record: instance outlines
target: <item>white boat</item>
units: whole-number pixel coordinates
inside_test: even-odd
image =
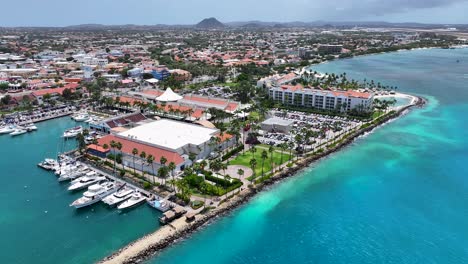
[[[71,184],[68,188],[69,191],[75,191],[83,189],[88,187],[89,186],[99,182],[102,181],[106,180],[106,177],[102,176],[94,177],[90,177],[84,176],[77,179],[78,180],[79,179],[80,180],[76,182]]]
[[[74,201],[70,206],[72,206],[78,209],[87,206],[91,205],[98,202],[104,198],[105,197],[115,192],[119,187],[116,183],[112,182],[104,182],[106,183],[99,184],[95,184],[90,186],[87,191],[83,193],[83,196]]]
[[[74,115],[74,120],[77,122],[83,122],[89,119],[91,117],[86,113],[81,113],[83,114],[79,114],[75,116]]]
[[[58,176],[63,176],[77,170],[78,169],[78,165],[72,164],[61,164],[60,167],[61,168],[54,173]]]
[[[49,170],[54,170],[57,166],[58,168],[59,164],[58,161],[53,159],[47,158],[42,162],[38,164],[38,166],[44,169]]]
[[[83,128],[80,126],[66,130],[63,134],[63,137],[66,138],[73,138],[77,136],[81,133],[83,132]]]
[[[12,136],[16,136],[24,134],[28,132],[28,131],[22,128],[18,128],[16,129],[12,132],[9,134]]]
[[[86,173],[84,176],[74,179],[71,181],[71,184],[74,184],[82,180],[82,178],[86,177],[89,178],[93,178],[100,177],[100,175],[99,175],[94,171],[93,171]]]
[[[1,128],[0,129],[0,134],[9,134],[15,131],[16,127],[17,126],[12,125],[9,125],[5,126]]]
[[[85,168],[83,169],[78,169],[77,171],[73,171],[66,174],[62,175],[58,178],[59,183],[60,182],[77,179],[78,178],[83,176],[86,175],[91,172],[89,168]],[[94,172],[93,172],[94,174],[96,173]]]
[[[36,126],[32,123],[30,123],[26,125],[25,128],[27,131],[36,131],[38,129],[37,126]]]
[[[130,198],[119,205],[116,207],[120,210],[128,209],[138,205],[142,203],[147,199],[138,192],[136,192],[132,194]]]
[[[135,191],[131,189],[126,187],[108,196],[101,200],[104,202],[104,203],[110,206],[114,206],[130,198],[134,192]]]

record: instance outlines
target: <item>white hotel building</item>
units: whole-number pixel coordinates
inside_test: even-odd
[[[333,110],[348,111],[352,109],[355,109],[363,111],[367,111],[372,109],[373,93],[359,92],[351,90],[346,91],[334,90],[324,90],[308,88],[305,88],[301,85],[283,85],[279,87],[272,87],[268,89],[268,96],[276,102],[288,105],[300,106],[308,108],[314,108],[328,110]]]

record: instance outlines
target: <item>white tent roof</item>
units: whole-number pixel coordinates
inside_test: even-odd
[[[171,88],[167,88],[165,92],[160,96],[156,98],[157,101],[170,102],[172,102],[177,101],[182,99],[183,97],[175,93]]]
[[[159,80],[154,78],[149,79],[145,80],[146,82],[154,84],[159,82]]]

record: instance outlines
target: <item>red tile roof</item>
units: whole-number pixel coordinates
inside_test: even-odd
[[[184,95],[184,100],[191,101],[200,102],[205,103],[218,105],[223,106],[227,104],[227,102],[225,101],[211,98],[207,98],[191,95],[186,95],[185,97]]]
[[[144,101],[130,97],[124,96],[120,96],[119,99],[120,102],[124,103],[128,102],[129,103],[132,105],[134,105],[136,102],[141,103]],[[114,100],[116,99],[115,97]]]
[[[35,91],[32,94],[37,97],[39,96],[43,96],[47,94],[58,94],[62,95],[62,94],[65,89],[69,89],[73,90],[77,88],[78,86],[78,84],[69,84],[63,87],[57,88],[55,88],[43,89]]]
[[[117,137],[113,135],[109,135],[102,138],[98,139],[98,143],[101,147],[105,144],[110,146],[110,142],[113,140],[122,144],[122,151],[128,155],[132,156],[132,152],[135,147],[140,153],[143,151],[148,155],[153,155],[155,159],[155,164],[159,164],[159,160],[163,155],[167,160],[167,164],[173,162],[177,165],[181,164],[185,161],[178,153],[151,146],[141,143],[136,142],[126,139]]]

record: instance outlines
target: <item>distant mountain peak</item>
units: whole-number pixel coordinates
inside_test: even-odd
[[[224,28],[225,26],[225,25],[213,17],[209,18],[204,19],[196,25],[196,28],[211,29],[217,29]]]

